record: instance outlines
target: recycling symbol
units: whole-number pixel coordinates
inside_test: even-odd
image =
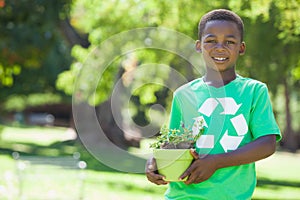
[[[198,112],[205,116],[210,117],[217,107],[217,106],[221,105],[224,111],[219,114],[222,115],[228,115],[232,116],[230,120],[236,132],[236,136],[228,135],[228,130],[226,130],[219,141],[225,152],[228,152],[228,150],[233,150],[237,149],[243,139],[245,134],[247,134],[248,130],[248,126],[243,114],[236,115],[237,111],[238,111],[242,104],[237,104],[233,98],[229,97],[223,98],[210,98],[206,99],[199,109]],[[206,134],[208,135],[203,135],[197,140],[196,145],[200,148],[213,148],[215,144],[215,135]],[[193,131],[193,134],[197,134],[199,129],[199,123],[200,119],[203,123],[203,126],[208,127],[208,126],[203,116],[198,116],[200,117],[194,118],[194,123],[192,131]]]

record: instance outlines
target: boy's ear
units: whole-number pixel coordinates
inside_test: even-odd
[[[201,48],[201,41],[200,40],[196,40],[196,42],[195,47],[197,52],[201,52],[202,51]]]
[[[239,55],[244,55],[245,53],[246,47],[245,42],[242,42],[240,46]]]

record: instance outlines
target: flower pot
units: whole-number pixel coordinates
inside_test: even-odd
[[[164,175],[166,181],[171,181],[173,182],[180,181],[179,178],[191,164],[193,160],[193,156],[190,154],[190,150],[188,149],[154,149],[153,152],[154,157],[156,160],[157,167],[159,174]],[[183,181],[185,180],[180,180]]]

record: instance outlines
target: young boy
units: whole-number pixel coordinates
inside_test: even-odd
[[[229,10],[219,9],[205,14],[200,21],[198,29],[198,39],[196,43],[196,50],[202,53],[206,66],[206,72],[204,76],[180,87],[174,93],[170,118],[170,128],[180,129],[181,122],[187,127],[193,127],[199,118],[204,119],[205,132],[198,140],[196,144],[196,152],[190,150],[195,160],[187,170],[181,175],[180,179],[189,178],[183,182],[170,182],[169,187],[165,194],[165,199],[180,200],[200,199],[217,200],[243,200],[250,199],[254,191],[256,184],[255,162],[271,155],[275,152],[276,142],[282,138],[274,116],[266,85],[258,81],[238,75],[235,71],[236,62],[239,56],[245,53],[245,44],[243,40],[243,22],[239,16]],[[148,180],[159,185],[167,183],[162,175],[156,173],[156,164],[154,159],[150,159],[146,166],[146,173]]]

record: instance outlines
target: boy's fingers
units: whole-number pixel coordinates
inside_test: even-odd
[[[169,183],[163,179],[166,178],[162,175],[158,174],[157,169],[156,162],[154,158],[147,160],[146,169],[146,175],[148,180],[158,185],[164,185]]]
[[[150,172],[146,174],[148,175],[147,176],[148,180],[158,185],[164,185],[169,183],[163,179],[165,178],[165,177],[159,174],[153,173],[154,172]]]
[[[191,168],[190,167],[178,178],[181,180],[182,180],[191,174]]]
[[[152,171],[156,171],[157,170],[155,165],[151,164],[149,164],[148,167],[149,170]]]
[[[155,159],[151,158],[153,159],[149,159],[147,162],[146,166],[146,170],[144,171],[149,172],[153,172],[157,170],[156,163]]]
[[[155,181],[157,182],[153,182],[158,185],[165,185],[169,183],[170,182],[163,181],[165,180],[160,179],[160,180]]]
[[[181,180],[189,176],[190,176],[191,173],[193,169],[193,168],[192,164],[180,177],[179,179]],[[196,149],[190,149],[190,152],[194,159],[197,159],[195,160],[199,159],[199,155],[198,154],[195,150]]]
[[[198,154],[195,150],[196,149],[190,149],[190,152],[194,159],[199,159],[199,155]]]

